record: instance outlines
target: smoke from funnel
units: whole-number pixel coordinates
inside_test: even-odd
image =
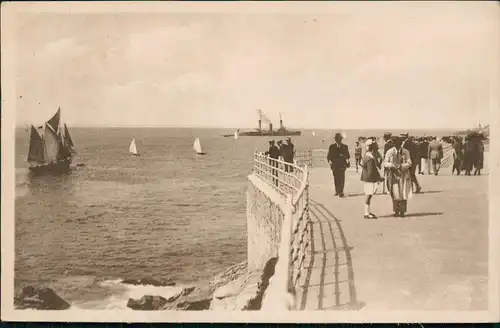
[[[258,112],[259,116],[263,123],[267,124],[271,123],[271,120],[265,115],[263,111],[259,109]]]

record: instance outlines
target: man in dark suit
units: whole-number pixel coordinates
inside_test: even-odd
[[[265,156],[266,155],[270,158],[269,163],[269,165],[274,168],[271,170],[273,178],[273,181],[277,187],[279,185],[277,177],[278,173],[277,169],[273,169],[278,167],[278,161],[277,161],[280,155],[280,151],[278,147],[276,147],[275,142],[274,140],[270,140],[269,143],[269,148],[267,152],[265,152]]]
[[[283,158],[284,156],[284,161],[293,165],[295,152],[294,145],[292,142],[290,137],[286,137],[286,144],[284,144],[284,153]],[[293,168],[290,164],[285,166],[285,171],[288,172],[293,172]]]
[[[438,139],[434,136],[432,139],[431,143],[429,145],[429,153],[428,151],[429,156],[428,156],[432,163],[433,170],[435,175],[437,176],[440,169],[441,161],[443,157],[443,147],[441,143],[436,140]]]
[[[349,166],[349,162],[350,156],[347,145],[343,144],[342,141],[343,137],[340,133],[336,133],[334,139],[335,137],[335,143],[330,145],[327,157],[328,162],[330,165],[333,175],[334,179],[335,191],[335,195],[338,195],[340,197],[344,197],[345,173],[346,170]]]

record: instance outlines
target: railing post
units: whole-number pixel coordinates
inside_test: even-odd
[[[280,291],[288,296],[288,294],[291,290],[291,279],[293,276],[293,269],[291,265],[291,257],[292,255],[289,247],[280,247],[280,251],[278,259],[281,263],[280,264],[280,268],[282,268],[283,272],[281,272],[282,276],[282,283],[280,287]],[[280,244],[285,245],[291,245],[292,232],[293,226],[292,222],[293,212],[293,195],[288,193],[285,208],[284,219],[281,231],[282,233],[281,237]]]

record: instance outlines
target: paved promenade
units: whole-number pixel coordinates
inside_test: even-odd
[[[352,170],[346,173],[346,198],[340,199],[333,195],[331,171],[326,166],[311,169],[310,184],[310,194],[312,202],[310,207],[312,244],[300,282],[302,286],[298,291],[300,309],[313,310],[357,309],[362,310],[487,310],[488,190],[487,166],[482,176],[451,176],[451,168],[444,168],[439,176],[419,175],[423,193],[414,195],[408,203],[408,212],[405,218],[393,218],[390,196],[379,194],[372,199],[372,212],[379,216],[379,220],[364,220],[363,215],[363,187],[358,174]]]

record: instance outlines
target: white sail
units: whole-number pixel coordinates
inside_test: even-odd
[[[58,136],[48,124],[46,124],[45,127],[45,141],[46,159],[49,164],[52,163],[56,163],[58,159],[59,149],[60,143],[58,137]]]
[[[234,139],[236,139],[237,140],[239,136],[238,132],[237,130],[234,134]]]
[[[137,150],[135,139],[134,137],[130,144],[129,148],[129,152],[135,155],[138,153]]]
[[[194,142],[193,147],[194,150],[199,154],[203,153],[201,143],[199,138],[197,137]]]
[[[312,131],[312,136],[316,136],[316,135],[315,131]]]

